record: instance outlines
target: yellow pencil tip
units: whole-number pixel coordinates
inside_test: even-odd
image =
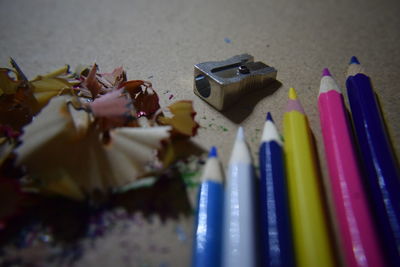
[[[296,100],[297,98],[297,94],[294,88],[290,88],[289,91],[289,98],[293,100]]]

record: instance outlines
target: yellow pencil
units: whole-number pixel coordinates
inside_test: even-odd
[[[287,177],[291,216],[296,259],[298,267],[326,267],[335,266],[333,247],[329,237],[328,222],[324,212],[323,202],[321,189],[319,185],[315,156],[313,149],[311,135],[306,116],[294,89],[290,87],[288,105],[283,119],[284,135],[285,142],[284,147],[286,157]]]

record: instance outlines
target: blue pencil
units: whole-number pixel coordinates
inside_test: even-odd
[[[371,83],[370,78],[364,73],[360,63],[356,57],[352,57],[348,68],[346,85],[357,139],[360,150],[361,158],[365,172],[366,182],[377,224],[377,230],[379,231],[387,258],[391,266],[400,266],[400,184],[399,169],[392,150],[388,136],[386,132],[382,117]]]
[[[243,130],[240,126],[237,134],[232,153],[229,163],[228,168],[224,208],[222,266],[227,267],[253,267],[258,266],[257,257],[255,207],[255,180],[250,153],[245,141]]]
[[[261,185],[260,189],[261,227],[261,252],[262,266],[275,267],[289,267],[294,266],[294,257],[291,231],[289,207],[286,180],[284,168],[284,157],[281,138],[273,121],[270,113],[268,113],[263,132],[260,149],[259,157]]]
[[[202,177],[202,181],[199,192],[198,208],[195,225],[195,235],[192,260],[192,267],[207,267],[212,266],[219,267],[221,263],[222,231],[223,207],[223,174],[221,166],[217,156],[217,151],[216,147],[212,147],[209,153],[208,159],[204,168]]]

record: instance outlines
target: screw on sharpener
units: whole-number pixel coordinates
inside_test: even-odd
[[[242,54],[223,61],[214,61],[201,63],[194,65],[194,93],[214,107],[218,110],[223,110],[238,100],[244,94],[257,89],[267,89],[267,86],[276,79],[277,70],[261,62],[254,62],[254,57],[248,54]]]

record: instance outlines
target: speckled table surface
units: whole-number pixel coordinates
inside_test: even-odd
[[[282,131],[281,121],[289,87],[295,87],[309,119],[311,128],[316,138],[323,178],[327,180],[317,106],[319,81],[322,68],[327,67],[343,87],[348,60],[353,54],[358,57],[372,78],[381,103],[388,126],[395,152],[400,154],[400,139],[398,73],[400,66],[400,5],[398,1],[358,0],[351,1],[339,0],[318,1],[262,0],[243,1],[239,0],[108,0],[64,1],[43,0],[31,1],[26,0],[12,1],[0,0],[0,66],[7,66],[9,55],[17,60],[28,76],[32,77],[66,64],[72,65],[98,63],[102,71],[110,71],[121,64],[127,70],[128,78],[150,80],[158,91],[163,104],[168,104],[173,100],[186,99],[193,100],[197,113],[196,120],[202,125],[194,141],[206,150],[213,145],[218,146],[223,164],[226,166],[234,137],[238,124],[244,126],[248,142],[255,158],[266,111],[271,111],[278,126]],[[156,217],[152,223],[146,222],[150,235],[131,226],[124,235],[127,244],[123,253],[114,244],[122,239],[115,233],[99,241],[75,264],[85,266],[93,265],[112,266],[187,266],[190,261],[192,218],[183,218],[162,223]],[[278,71],[278,79],[283,85],[269,96],[260,97],[256,94],[245,98],[223,114],[218,112],[193,94],[193,65],[200,62],[225,59],[240,53],[250,53],[258,60],[275,67]],[[135,251],[131,238],[148,247]]]

